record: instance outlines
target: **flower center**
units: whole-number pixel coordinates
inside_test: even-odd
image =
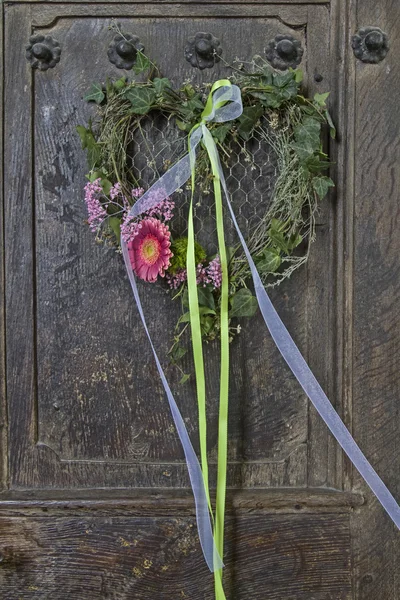
[[[160,255],[160,244],[158,239],[154,235],[148,234],[143,240],[140,246],[139,252],[141,257],[143,261],[147,264],[153,265],[158,259]]]

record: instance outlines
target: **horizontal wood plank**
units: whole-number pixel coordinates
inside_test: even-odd
[[[187,490],[168,490],[138,489],[134,490],[77,490],[75,494],[65,490],[44,490],[20,492],[5,492],[0,495],[0,514],[23,515],[42,514],[49,511],[53,513],[74,514],[82,512],[118,513],[142,516],[160,514],[176,515],[183,514],[194,514],[193,494]],[[298,513],[303,512],[348,512],[360,507],[365,503],[362,494],[326,489],[302,489],[283,488],[279,489],[227,491],[227,512],[253,513],[288,512]]]
[[[213,598],[213,578],[205,565],[197,538],[194,518],[154,517],[150,518],[116,517],[101,518],[85,515],[79,518],[0,518],[1,558],[0,587],[6,600],[40,600],[53,597],[61,600],[74,598],[87,600],[100,598],[146,600],[151,598],[203,600]],[[226,551],[224,577],[227,597],[236,599],[301,600],[351,600],[349,523],[347,515],[272,515],[268,516],[248,515],[227,519]]]

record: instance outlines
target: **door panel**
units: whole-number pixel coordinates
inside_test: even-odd
[[[283,0],[279,2],[118,2],[18,2],[4,5],[4,177],[5,313],[0,376],[4,367],[4,399],[0,407],[0,598],[119,598],[212,599],[214,584],[203,562],[195,526],[193,501],[182,452],[145,335],[140,325],[120,255],[96,245],[84,222],[85,156],[74,128],[96,112],[81,100],[92,82],[124,74],[107,60],[107,47],[113,36],[108,27],[113,16],[144,43],[147,52],[176,85],[188,78],[197,83],[214,80],[230,73],[223,63],[203,72],[191,67],[182,54],[186,39],[197,31],[210,31],[221,40],[224,60],[249,59],[279,33],[288,33],[300,40],[304,49],[302,64],[308,94],[332,90],[329,104],[340,133],[337,142],[329,141],[336,187],[322,208],[309,264],[272,293],[273,302],[326,392],[389,487],[396,493],[395,447],[398,430],[395,401],[398,386],[396,313],[398,248],[394,231],[397,216],[398,144],[393,122],[398,74],[394,60],[400,20],[395,0],[383,0],[379,10],[368,0],[360,8],[341,0]],[[353,472],[283,363],[259,316],[246,323],[231,347],[227,540],[225,582],[227,598],[306,600],[396,600],[396,538],[392,524]],[[145,313],[160,356],[165,357],[178,311],[162,288],[154,286],[149,294],[141,287]],[[350,47],[350,35],[367,23],[387,30],[394,47],[380,65],[357,64]],[[52,35],[62,46],[61,62],[47,72],[32,71],[23,48],[33,32]],[[218,389],[217,344],[206,347],[211,481],[215,483]],[[197,430],[192,418],[196,400],[194,383],[178,384],[179,374],[168,368],[168,377],[197,451]],[[201,235],[210,235],[214,226],[211,218]],[[268,197],[272,183],[261,190]],[[184,369],[194,370],[188,357]]]
[[[82,196],[86,167],[75,126],[86,121],[95,110],[81,101],[91,82],[120,76],[119,70],[108,62],[106,48],[113,35],[108,29],[110,19],[103,5],[74,8],[67,5],[20,10],[27,29],[35,22],[34,31],[52,35],[63,47],[62,59],[56,68],[42,73],[20,68],[22,76],[5,92],[14,95],[27,86],[33,91],[30,97],[25,93],[24,108],[32,130],[33,184],[34,204],[27,195],[27,209],[32,210],[32,223],[25,221],[11,245],[17,246],[34,232],[31,250],[24,244],[24,259],[31,253],[32,271],[24,275],[24,285],[30,287],[29,296],[35,296],[32,311],[25,315],[26,330],[32,330],[32,347],[23,357],[18,333],[13,331],[13,322],[19,329],[25,304],[20,307],[14,296],[16,287],[9,288],[10,344],[9,364],[17,378],[10,419],[31,407],[31,420],[25,423],[31,439],[21,435],[19,419],[11,440],[12,458],[10,475],[14,486],[31,487],[188,487],[188,478],[180,447],[144,333],[137,316],[119,255],[95,245],[91,234],[82,225],[85,215]],[[261,323],[261,317],[256,317],[232,345],[232,372],[236,376],[231,378],[229,486],[234,487],[307,485],[307,453],[313,442],[309,430],[307,401],[292,378],[282,377],[284,365]],[[222,16],[228,7],[214,6],[211,11],[217,16],[182,18],[144,16],[148,9],[141,7],[142,16],[136,17],[137,10],[128,6],[134,17],[120,17],[121,26],[140,33],[140,38],[163,72],[177,82],[190,78],[201,83],[211,76],[192,67],[183,59],[184,42],[194,30],[209,30],[222,39],[225,59],[231,63],[238,53],[248,58],[263,50],[266,42],[278,33],[296,34],[305,48],[303,63],[307,68],[307,9],[296,10],[292,18],[294,25],[283,22],[278,9],[260,18],[259,11],[246,7],[244,18],[230,17],[228,33]],[[308,311],[312,310],[326,332],[327,293],[313,300],[314,286],[304,269],[274,294],[275,303],[304,353],[308,351]],[[146,314],[161,356],[165,355],[171,340],[178,307],[172,306],[163,289],[155,288],[144,300]],[[216,348],[207,348],[207,371],[210,423],[210,463],[215,464],[218,385],[218,364],[213,358]],[[195,391],[194,382],[178,386],[179,372],[170,371],[169,377],[196,444],[196,427],[191,421]],[[6,118],[6,126],[19,137],[29,124],[20,120],[20,109]],[[212,72],[212,77],[223,77],[229,70],[220,62]],[[24,377],[33,379],[33,391],[25,393],[20,386]],[[12,46],[13,27],[6,20],[6,47]],[[318,244],[330,245],[331,230],[327,227]],[[32,375],[21,363],[35,366]],[[327,333],[324,348],[332,342]],[[184,368],[191,369],[190,358]]]

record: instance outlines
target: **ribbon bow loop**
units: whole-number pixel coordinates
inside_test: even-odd
[[[242,101],[240,88],[232,83],[228,80],[218,80],[212,87],[202,114],[201,124],[208,122],[225,122],[233,120],[239,117],[243,111]]]

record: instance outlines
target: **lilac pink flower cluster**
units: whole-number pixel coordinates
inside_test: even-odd
[[[215,289],[220,289],[222,282],[222,270],[219,256],[217,256],[205,267],[201,262],[197,267],[197,284],[203,286],[210,285]],[[171,289],[176,289],[187,280],[187,273],[186,269],[180,269],[174,274],[167,274],[167,282]]]
[[[176,289],[188,279],[186,269],[181,269],[173,274],[166,273],[173,255],[171,251],[171,234],[167,223],[172,219],[175,203],[168,197],[164,199],[162,190],[157,190],[151,199],[153,206],[138,217],[134,217],[129,214],[130,204],[122,191],[121,186],[118,182],[112,186],[108,196],[104,194],[100,177],[94,181],[86,184],[85,189],[85,200],[88,212],[88,225],[93,232],[98,231],[109,214],[122,217],[121,230],[121,237],[127,245],[133,270],[138,277],[149,282],[155,282],[159,276],[163,277],[167,274],[167,280],[171,289]],[[217,255],[206,267],[201,262],[197,267],[197,284],[203,286],[210,285],[215,289],[220,288],[222,281],[222,274],[220,260]],[[134,202],[144,194],[143,188],[134,188],[131,193]],[[107,212],[108,207],[113,208],[112,213]]]

